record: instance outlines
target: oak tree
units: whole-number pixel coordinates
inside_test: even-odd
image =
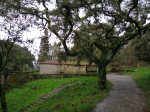
[[[139,38],[146,33],[150,25],[149,21],[150,0],[127,0],[129,1],[123,0],[85,0],[56,0],[56,7],[51,10],[50,6],[52,2],[51,0],[33,0],[32,2],[27,0],[28,1],[24,6],[25,2],[15,6],[18,7],[21,14],[31,15],[39,19],[39,25],[47,26],[48,30],[54,34],[55,34],[62,44],[67,54],[71,56],[76,56],[81,53],[87,56],[97,65],[98,69],[98,74],[97,72],[98,80],[98,88],[102,89],[106,89],[106,67],[110,62],[116,54],[121,47],[126,44],[131,40],[135,38]],[[68,42],[72,41],[74,38],[78,38],[82,43],[81,47],[71,51],[68,45]],[[43,8],[39,8],[40,5]]]

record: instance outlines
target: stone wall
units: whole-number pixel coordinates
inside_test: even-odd
[[[40,74],[56,74],[60,73],[61,65],[54,65],[44,64],[40,64]]]
[[[76,66],[78,65],[68,65],[70,64],[66,65],[56,65],[44,64],[40,64],[40,74],[61,74],[59,73],[68,74],[85,74],[86,72],[86,65]]]

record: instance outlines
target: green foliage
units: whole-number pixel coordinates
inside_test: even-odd
[[[48,31],[49,30],[45,29],[44,34],[45,35],[41,37],[40,48],[39,57],[38,61],[40,62],[45,61],[50,59],[49,52],[50,54],[50,47],[49,40]]]
[[[146,66],[136,67],[129,67],[125,68],[128,70],[132,70],[135,72],[123,72],[123,74],[133,75],[134,77],[134,75],[137,76],[141,76],[141,75],[145,76],[146,74],[146,76],[150,75],[150,71],[148,70],[150,70],[150,66],[148,65],[144,65]]]
[[[50,46],[50,54],[51,60],[63,61],[67,60],[68,57],[64,51],[61,47],[61,43],[60,42],[58,43],[54,42],[54,44]]]
[[[34,71],[32,72],[30,73],[32,74],[40,74],[40,71]]]
[[[2,63],[1,61],[1,64],[5,64],[3,63],[8,61],[8,63],[6,65],[7,69],[14,71],[24,70],[26,69],[33,68],[32,60],[33,62],[35,59],[34,55],[32,54],[31,53],[26,47],[21,47],[20,45],[16,44],[15,44],[12,42],[8,40],[0,40],[0,45],[1,43],[0,49],[1,59],[3,59],[4,62]],[[12,47],[9,51],[9,54],[8,52],[8,48],[9,48]]]
[[[65,51],[62,51],[58,52],[58,61],[61,61],[59,62],[63,61],[67,61],[68,60],[68,56]]]
[[[145,100],[148,108],[150,111],[150,98],[149,100],[150,96],[150,65],[146,65],[148,66],[138,67],[127,68],[133,70],[136,72],[123,72],[123,74],[126,74],[131,75],[135,78],[134,79],[136,82],[139,88],[140,87],[143,91],[145,96]]]
[[[141,39],[137,41],[135,48],[135,53],[139,61],[143,61],[147,63],[150,63],[150,51],[149,53],[150,49],[150,38],[149,33],[150,35],[150,31],[148,31]]]
[[[109,85],[107,90],[103,91],[96,89],[96,83],[95,85],[96,78],[92,77],[79,77],[75,78],[57,79],[46,79],[34,81],[28,83],[21,87],[22,88],[12,89],[9,93],[8,92],[6,96],[8,104],[8,108],[10,112],[17,112],[22,111],[36,100],[43,95],[47,94],[51,92],[62,85],[75,82],[82,82],[78,84],[67,88],[61,92],[57,95],[50,99],[48,99],[41,103],[32,110],[32,111],[37,112],[41,112],[51,110],[60,112],[60,110],[66,112],[64,111],[69,112],[73,110],[75,111],[84,112],[88,110],[88,109],[92,110],[95,106],[97,102],[98,102],[108,95],[108,93],[111,87],[109,83]]]
[[[7,67],[14,71],[29,70],[31,68],[33,68],[33,63],[31,62],[35,60],[35,59],[34,55],[28,50],[29,49],[25,47],[21,47],[20,45],[15,44],[12,49],[10,53],[10,56],[9,56],[11,60],[11,64],[10,62],[7,66],[9,66]]]
[[[134,39],[132,42],[131,40],[128,44],[124,45],[116,55],[112,61],[111,60],[111,64],[115,64],[116,63],[123,66],[133,66],[137,65],[138,62],[136,57],[135,54],[135,50],[134,52],[135,46],[134,42],[135,44],[136,42]]]

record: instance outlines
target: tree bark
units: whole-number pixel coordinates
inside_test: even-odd
[[[98,75],[98,80],[97,85],[98,89],[104,90],[105,88],[106,90],[106,66],[100,66],[99,64],[98,69],[98,73],[97,77]]]
[[[0,83],[0,95],[1,107],[3,112],[8,112],[8,110],[6,100],[5,93],[5,89],[4,85]]]

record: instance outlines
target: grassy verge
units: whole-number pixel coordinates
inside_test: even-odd
[[[37,106],[31,111],[36,112],[45,112],[49,110],[55,112],[60,112],[61,109],[61,112],[85,112],[90,109],[91,110],[95,107],[96,103],[101,101],[102,99],[108,95],[109,91],[111,89],[111,85],[109,82],[108,86],[108,89],[104,91],[99,91],[101,90],[96,89],[96,77],[78,77],[76,78],[56,79],[46,79],[33,81],[26,84],[20,88],[14,89],[13,89],[6,95],[8,106],[9,112],[22,112],[25,108],[31,104],[41,96],[45,94],[47,94],[53,90],[65,84],[70,83],[77,82],[81,82],[81,83],[68,88],[64,90],[57,95],[52,98],[45,101]]]
[[[143,90],[145,97],[145,99],[147,106],[150,112],[150,66],[147,66],[143,67],[132,67],[127,69],[133,70],[136,72],[124,72],[121,74],[125,74],[132,75],[133,76],[138,86]]]

